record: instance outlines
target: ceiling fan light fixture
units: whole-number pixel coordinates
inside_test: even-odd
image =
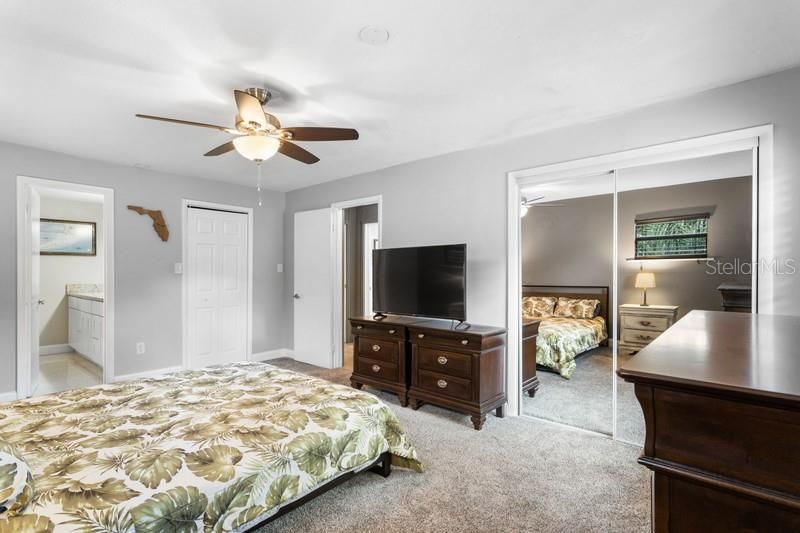
[[[238,153],[249,160],[258,161],[263,161],[275,155],[280,147],[280,141],[272,137],[261,135],[247,135],[233,139],[233,143],[235,148]]]

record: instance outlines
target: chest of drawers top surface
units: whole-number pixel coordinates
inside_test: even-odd
[[[449,347],[460,350],[484,350],[504,344],[506,329],[500,327],[473,325],[466,329],[461,328],[457,329],[447,322],[439,321],[422,321],[408,326],[410,341],[421,345],[434,345],[444,347]]]
[[[415,323],[420,322],[420,318],[391,316],[384,319],[378,320],[371,317],[358,317],[350,319],[352,334],[360,336],[378,338],[404,340],[407,338],[407,326]]]

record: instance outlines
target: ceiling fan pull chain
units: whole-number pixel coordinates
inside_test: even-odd
[[[257,182],[258,202],[258,206],[261,207],[262,205],[262,192],[261,180],[262,182],[261,173],[261,161],[257,161]]]

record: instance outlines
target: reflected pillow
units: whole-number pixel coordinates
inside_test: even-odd
[[[10,444],[0,441],[0,516],[4,518],[21,514],[33,496],[33,479],[30,469],[27,464]]]
[[[522,298],[522,313],[524,318],[539,318],[552,317],[554,309],[556,305],[556,297],[550,297],[526,296]]]
[[[554,316],[565,318],[571,318],[588,319],[593,318],[599,314],[599,307],[600,301],[596,299],[576,299],[559,297],[555,307]]]

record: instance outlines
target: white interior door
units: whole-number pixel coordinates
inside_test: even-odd
[[[31,260],[30,264],[31,286],[30,327],[30,374],[31,378],[30,395],[35,394],[39,381],[39,375],[40,345],[39,341],[40,327],[40,307],[45,302],[41,299],[40,278],[40,224],[41,200],[39,192],[34,188],[30,186],[29,212],[31,232]]]
[[[188,365],[193,368],[247,360],[248,272],[248,218],[246,214],[218,211],[209,209],[189,207],[187,232],[188,256],[185,273],[188,278]]]
[[[294,224],[294,358],[299,361],[331,369],[333,365],[333,278],[331,257],[332,243],[332,217],[330,208],[295,213]]]
[[[372,251],[379,247],[378,238],[378,223],[365,223],[363,226],[363,260],[364,264],[363,273],[363,282],[364,288],[363,292],[364,298],[363,308],[365,316],[373,313],[373,299],[372,292],[373,274]]]

